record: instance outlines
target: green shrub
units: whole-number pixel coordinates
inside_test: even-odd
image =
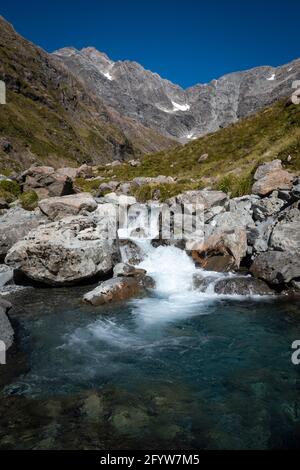
[[[23,208],[24,209],[30,211],[34,210],[37,206],[38,204],[38,196],[35,191],[28,191],[23,193],[22,193],[19,199]]]
[[[16,181],[4,180],[0,182],[0,197],[4,199],[6,202],[10,203],[16,200],[21,192],[20,186],[19,185]]]
[[[238,177],[231,174],[225,176],[217,183],[216,189],[217,189],[226,193],[230,193],[231,197],[240,197],[251,193],[253,182],[253,177],[252,172],[249,174],[244,176]]]

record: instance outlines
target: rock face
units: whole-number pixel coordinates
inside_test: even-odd
[[[54,53],[57,58],[85,83],[89,90],[103,99],[105,103],[119,112],[169,137],[174,137],[182,142],[186,142],[193,139],[226,126],[267,106],[276,100],[290,95],[293,81],[297,80],[300,68],[300,59],[281,67],[259,67],[243,72],[232,73],[206,84],[197,85],[185,90],[178,86],[145,69],[137,63],[129,61],[114,62],[104,54],[91,47],[80,50],[69,48],[60,49]]]
[[[109,273],[118,259],[119,253],[114,240],[109,235],[109,224],[115,222],[113,216],[103,210],[103,213],[97,211],[89,217],[80,216],[74,217],[68,217],[62,220],[45,225],[34,230],[23,240],[14,245],[7,255],[6,264],[20,270],[24,274],[33,280],[52,285],[64,285],[73,284],[97,276]]]
[[[117,277],[112,279],[102,282],[99,286],[92,291],[85,294],[83,300],[86,302],[96,306],[118,301],[126,300],[136,296],[141,293],[143,287],[141,281],[138,277]]]
[[[33,190],[37,193],[40,199],[43,198],[59,196],[64,196],[69,194],[73,194],[73,183],[70,177],[57,172],[55,172],[54,168],[50,167],[40,166],[42,167],[33,167],[28,170],[22,174],[23,186],[24,191],[28,191]]]
[[[293,185],[293,181],[296,176],[284,170],[280,160],[276,160],[272,162],[264,164],[258,168],[254,176],[255,182],[252,188],[252,193],[261,196],[265,196],[270,194],[276,190],[291,190]]]
[[[39,208],[41,209],[42,213],[46,215],[49,219],[53,220],[58,219],[72,215],[78,215],[83,213],[94,212],[97,208],[97,204],[94,198],[88,193],[78,193],[76,194],[67,196],[59,197],[55,197],[44,199],[39,202]]]
[[[10,309],[12,305],[8,302],[2,299],[0,299],[0,341],[3,341],[5,345],[6,350],[7,350],[12,346],[14,339],[14,332],[10,322],[8,318],[7,313]],[[0,356],[2,351],[0,349]]]
[[[0,259],[5,257],[8,251],[13,245],[24,237],[33,229],[42,224],[47,223],[47,218],[41,214],[40,210],[31,211],[27,211],[19,207],[16,207],[6,212],[4,215],[0,216]]]

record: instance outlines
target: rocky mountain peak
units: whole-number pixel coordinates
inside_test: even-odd
[[[224,127],[258,111],[278,100],[291,94],[293,81],[300,78],[300,60],[296,60],[282,67],[265,66],[253,68],[247,71],[230,73],[207,84],[198,84],[185,90],[179,86],[146,69],[136,62],[127,60],[114,62],[104,53],[98,51],[91,46],[73,54],[58,51],[54,52],[75,74],[81,78],[90,89],[104,100],[104,102],[123,115],[130,117],[148,127],[184,143]]]

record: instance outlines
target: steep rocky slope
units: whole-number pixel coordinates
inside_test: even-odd
[[[82,83],[55,58],[18,35],[10,24],[0,17],[0,80],[5,81],[7,92],[7,104],[0,107],[0,169],[27,167],[32,163],[50,163],[60,167],[67,162],[79,163],[86,160],[96,163],[101,163],[115,159],[124,159],[171,146],[172,142],[150,130],[146,129],[129,119],[123,118],[115,111],[107,108],[100,98],[87,91]]]
[[[229,74],[208,84],[200,84],[185,90],[169,81],[162,79],[159,75],[146,70],[139,63],[128,61],[112,62],[107,55],[89,47],[79,51],[73,48],[64,48],[53,53],[58,58],[98,96],[123,115],[131,117],[146,126],[161,132],[182,142],[186,142],[224,127],[256,112],[291,93],[293,81],[300,79],[300,60],[296,60],[289,64],[276,68],[267,66],[255,68],[247,71]]]

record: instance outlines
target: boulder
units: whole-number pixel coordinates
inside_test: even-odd
[[[119,182],[115,181],[111,181],[109,182],[100,184],[97,194],[97,198],[98,197],[104,196],[106,193],[110,193],[116,190],[120,184]]]
[[[250,277],[229,277],[218,280],[215,284],[214,289],[215,293],[219,294],[228,295],[272,295],[275,293],[270,288],[264,281]]]
[[[4,215],[0,216],[0,259],[4,258],[10,248],[17,242],[23,238],[33,229],[40,225],[48,222],[47,218],[43,215],[39,209],[32,211],[27,211],[18,206],[16,206],[5,213]]]
[[[14,337],[14,331],[7,315],[8,312],[11,308],[11,304],[3,299],[0,299],[0,340],[4,343],[6,351],[7,350],[13,345]],[[1,343],[0,345],[0,357],[2,356],[3,352],[1,349]],[[1,363],[0,366],[1,368]]]
[[[31,231],[25,239],[15,244],[8,253],[5,262],[10,266],[19,270],[29,278],[33,280],[51,285],[67,285],[77,283],[87,279],[109,273],[118,260],[119,255],[113,231],[115,222],[113,215],[109,210],[106,214],[104,208],[96,211],[88,217],[80,216],[66,218],[43,226]]]
[[[39,208],[41,209],[42,213],[52,220],[58,219],[72,215],[78,215],[84,213],[88,213],[92,212],[97,209],[97,204],[94,198],[88,193],[77,193],[77,194],[59,197],[55,197],[44,199],[39,202]]]
[[[293,183],[295,176],[282,168],[281,161],[279,160],[275,160],[272,162],[266,163],[258,168],[254,176],[255,182],[252,188],[252,193],[261,196],[266,196],[276,190],[288,190],[292,189]]]
[[[293,207],[289,208],[281,213],[279,220],[275,226],[272,233],[270,240],[270,247],[275,250],[287,252],[296,255],[300,253],[300,211],[298,208],[297,204]]]
[[[77,172],[78,170],[77,168],[69,167],[64,167],[57,170],[57,172],[58,174],[69,177],[71,180],[75,180],[77,176]]]
[[[128,196],[123,194],[117,194],[113,192],[111,193],[106,194],[105,199],[105,201],[109,203],[113,203],[119,205],[123,205],[128,206],[136,204],[137,202],[136,198],[132,196]]]
[[[42,166],[40,167],[32,167],[21,175],[21,178],[23,182],[23,191],[29,191],[34,190],[38,195],[40,199],[49,197],[62,196],[74,193],[72,180],[70,177],[57,172],[51,167]]]
[[[285,203],[283,199],[278,197],[278,192],[273,192],[269,198],[259,199],[253,200],[252,206],[253,212],[253,219],[256,221],[263,221],[269,217],[271,217],[277,214],[284,207]]]
[[[119,263],[114,267],[113,271],[114,277],[134,277],[147,274],[146,273],[145,269],[140,269],[126,263]]]
[[[76,177],[81,178],[86,178],[84,179],[92,178],[94,175],[93,171],[93,167],[86,164],[82,164],[77,170]]]
[[[122,260],[123,260],[131,265],[137,265],[141,263],[144,259],[144,254],[142,250],[134,241],[130,240],[124,240],[126,239],[122,240],[119,240],[119,244],[121,255]]]
[[[142,277],[117,277],[103,282],[97,287],[93,290],[84,295],[83,300],[95,306],[101,305],[113,302],[126,300],[139,295],[144,289],[143,283]]]
[[[184,205],[203,206],[204,209],[209,209],[219,206],[223,207],[227,204],[229,199],[228,195],[221,191],[209,190],[190,190],[192,191],[187,191],[169,199],[166,203],[171,206],[177,204]]]
[[[255,277],[264,280],[270,284],[277,285],[285,284],[291,282],[291,281],[300,277],[300,254],[292,254],[287,252],[273,251],[267,251],[256,256],[250,270]]]
[[[234,258],[232,255],[225,253],[223,254],[221,253],[214,255],[209,252],[201,256],[201,252],[200,254],[199,251],[192,251],[192,256],[197,265],[201,267],[207,271],[216,272],[230,272],[236,269],[237,266]]]

